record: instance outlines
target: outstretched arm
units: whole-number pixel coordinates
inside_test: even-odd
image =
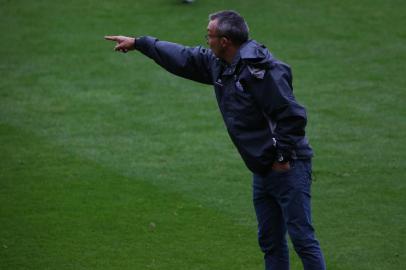
[[[159,40],[155,38],[146,36],[138,38],[133,38],[122,36],[106,36],[105,39],[118,42],[117,43],[114,50],[126,53],[126,52],[136,49],[153,60],[168,71],[179,76],[206,84],[212,84],[211,64],[215,59],[215,57],[211,51],[202,47],[189,47],[174,43]]]

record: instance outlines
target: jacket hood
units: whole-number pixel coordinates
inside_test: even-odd
[[[268,69],[271,68],[274,59],[272,55],[267,48],[263,45],[254,40],[250,40],[245,43],[241,46],[239,54],[240,54],[240,58],[249,65],[255,67],[260,68],[264,68]]]

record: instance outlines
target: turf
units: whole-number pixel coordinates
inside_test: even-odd
[[[210,87],[174,77],[138,53],[120,54],[112,52],[112,44],[102,39],[107,34],[142,35],[146,34],[188,45],[203,45],[208,13],[230,7],[241,12],[249,23],[253,37],[268,46],[277,57],[289,63],[293,67],[295,92],[299,101],[307,107],[309,116],[308,135],[314,149],[313,218],[329,269],[404,269],[406,241],[405,100],[406,77],[402,71],[406,58],[405,3],[401,1],[313,1],[309,4],[298,1],[197,1],[190,5],[183,5],[178,1],[121,1],[114,3],[88,1],[1,1],[0,28],[3,34],[0,49],[0,269],[262,269],[262,258],[255,239],[256,227],[251,201],[251,178],[228,138]],[[300,262],[292,251],[292,269],[300,269]]]

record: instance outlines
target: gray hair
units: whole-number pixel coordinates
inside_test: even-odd
[[[237,12],[232,10],[227,10],[223,11],[220,11],[209,15],[209,21],[217,20],[217,31],[218,35],[227,37],[235,44],[240,45],[244,43],[248,40],[249,36],[249,29],[247,24],[243,17]]]

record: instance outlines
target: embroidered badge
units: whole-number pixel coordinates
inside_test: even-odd
[[[244,92],[244,89],[241,83],[239,82],[241,81],[236,81],[235,86],[238,91],[243,92]]]

